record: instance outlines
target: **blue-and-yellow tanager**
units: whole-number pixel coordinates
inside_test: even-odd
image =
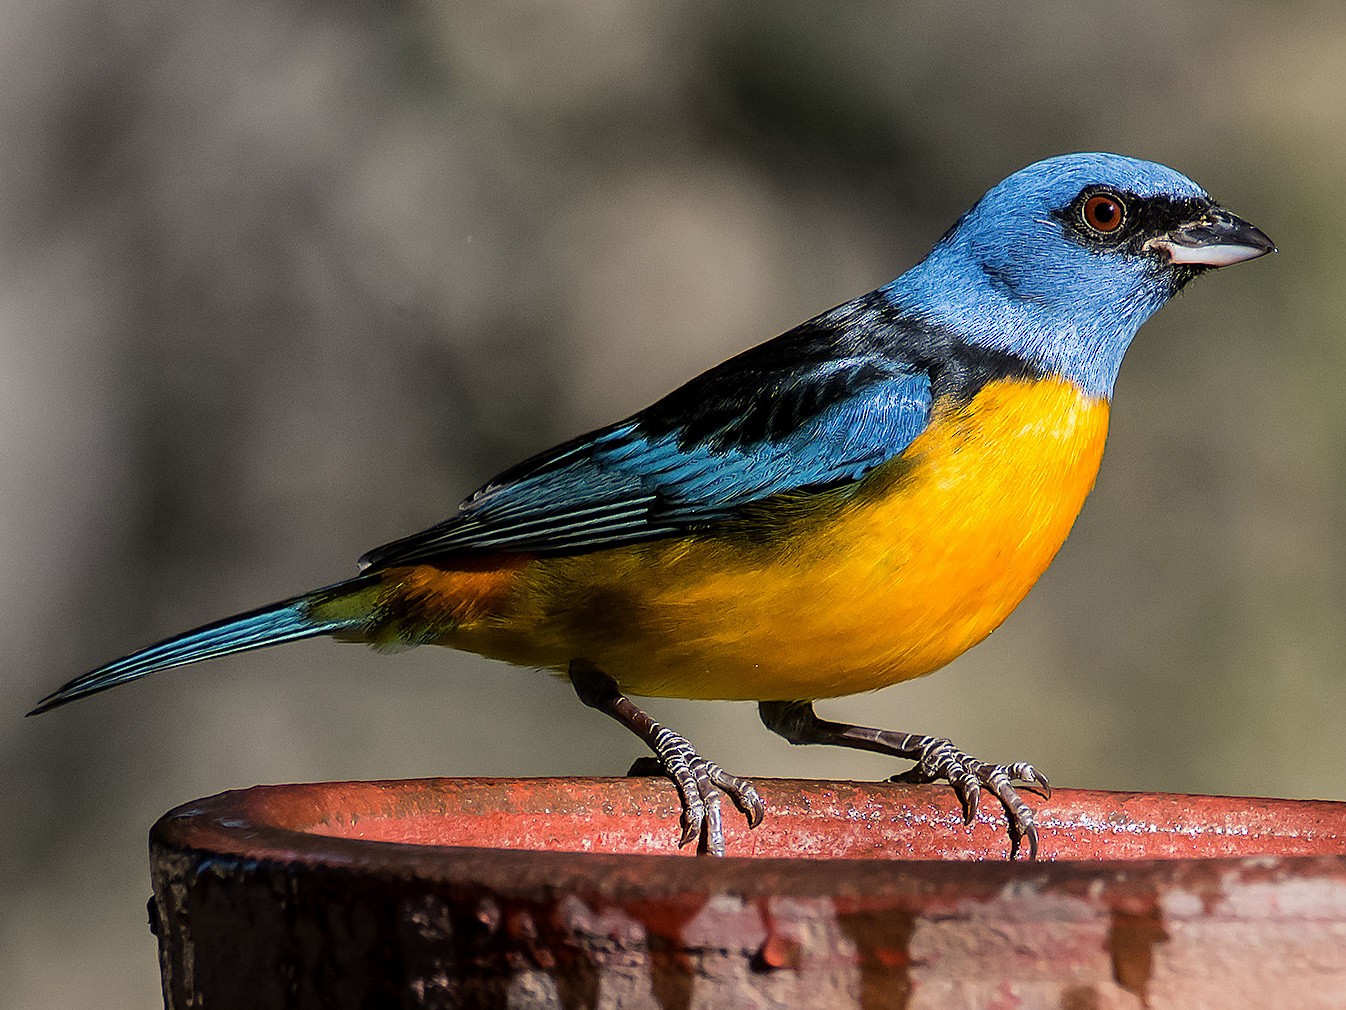
[[[642,738],[679,789],[684,839],[723,852],[720,794],[727,794],[755,825],[765,809],[753,786],[701,757],[683,737],[649,719],[626,695],[756,700],[764,723],[794,743],[831,743],[916,761],[901,780],[950,782],[970,819],[985,788],[1007,811],[1012,858],[1023,842],[1036,852],[1034,817],[1012,783],[1043,791],[1047,780],[1029,764],[983,764],[940,739],[822,721],[811,701],[880,688],[936,671],[989,635],[1025,596],[1061,547],[1095,481],[1105,442],[1112,391],[1125,351],[1143,322],[1200,272],[1264,255],[1275,247],[1261,231],[1221,208],[1195,182],[1162,165],[1107,153],[1058,156],[1029,166],[989,190],[906,274],[716,366],[637,414],[528,459],[483,486],[440,525],[369,552],[355,578],[181,634],[76,678],[40,703],[39,712],[170,667],[318,635],[385,648],[444,645],[567,675],[584,702],[613,716]]]

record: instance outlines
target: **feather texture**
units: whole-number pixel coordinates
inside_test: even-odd
[[[361,562],[375,569],[421,562],[452,554],[491,552],[555,553],[593,550],[674,535],[738,516],[744,508],[781,494],[817,491],[857,481],[876,467],[899,456],[928,425],[934,400],[943,394],[966,399],[993,377],[1037,375],[1031,365],[1012,354],[984,352],[900,309],[883,295],[869,294],[838,307],[712,369],[633,417],[580,437],[507,471],[469,497],[454,517],[423,532],[370,551]]]

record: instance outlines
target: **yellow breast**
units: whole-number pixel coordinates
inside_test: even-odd
[[[608,672],[631,693],[692,698],[787,700],[838,696],[873,689],[935,671],[990,634],[1024,597],[1061,547],[1094,483],[1106,439],[1108,405],[1064,380],[998,380],[985,386],[969,403],[938,409],[929,427],[902,455],[843,492],[801,499],[771,517],[777,528],[766,538],[741,535],[666,540],[577,556],[533,559],[516,572],[506,601],[440,639],[445,644],[528,665],[561,669],[578,656]]]

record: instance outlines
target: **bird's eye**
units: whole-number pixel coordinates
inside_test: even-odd
[[[1082,206],[1082,214],[1085,224],[1094,231],[1103,234],[1114,234],[1121,226],[1125,217],[1125,206],[1119,198],[1109,193],[1102,193],[1090,197]]]

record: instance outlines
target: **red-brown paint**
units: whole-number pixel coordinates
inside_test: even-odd
[[[1281,1005],[1327,1007],[1346,1003],[1346,803],[1062,791],[1037,806],[1043,858],[1037,864],[1006,863],[1003,819],[984,814],[967,830],[948,789],[887,784],[771,781],[760,783],[772,815],[756,832],[727,822],[729,858],[715,861],[674,852],[677,799],[669,783],[654,779],[437,780],[261,787],[202,800],[169,813],[153,829],[151,846],[166,1003],[174,1007],[438,1007],[631,1005],[671,1010],[706,1005],[907,1008],[1020,1001],[1024,1006],[1195,1006],[1272,990]]]

